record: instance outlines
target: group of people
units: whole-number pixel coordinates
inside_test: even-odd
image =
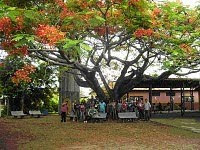
[[[71,120],[76,121],[82,121],[86,122],[94,115],[98,113],[107,113],[107,117],[110,119],[118,119],[118,113],[123,112],[136,112],[136,115],[137,113],[139,119],[143,120],[144,119],[148,121],[150,119],[150,115],[151,105],[147,99],[146,98],[144,103],[142,99],[137,100],[139,101],[134,101],[128,102],[124,100],[125,101],[111,102],[106,104],[104,101],[97,99],[92,99],[86,102],[76,103],[76,102],[72,104],[70,115]],[[62,104],[61,111],[61,122],[66,122],[66,114],[68,111],[68,107],[67,102],[65,102]]]
[[[73,103],[71,109],[70,115],[70,119],[74,121],[82,121],[86,122],[94,115],[98,113],[106,113],[106,103],[103,101],[89,101],[85,102],[80,102],[82,103],[77,102]],[[61,122],[66,122],[66,115],[68,111],[68,107],[67,102],[64,102],[61,107]]]
[[[108,105],[108,116],[113,119],[117,119],[118,113],[125,112],[136,112],[136,116],[137,115],[139,119],[144,120],[142,119],[148,120],[150,119],[150,115],[151,105],[147,99],[146,98],[144,103],[142,99],[140,99],[136,101],[131,100],[133,101],[127,102],[126,100],[117,102],[113,102],[109,104]]]

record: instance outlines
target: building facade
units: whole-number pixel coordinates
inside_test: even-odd
[[[172,103],[173,103],[174,107],[174,109],[178,108],[181,104],[181,97],[183,96],[184,103],[186,111],[187,110],[200,110],[200,103],[199,105],[200,98],[199,91],[192,91],[189,89],[185,89],[182,96],[181,95],[182,93],[180,89],[174,89],[172,90],[168,89],[164,88],[166,89],[152,89],[152,104],[158,105],[160,102],[163,106],[167,106],[167,104]],[[128,99],[134,100],[143,99],[149,99],[149,89],[141,88],[137,88],[128,93]],[[178,107],[175,107],[176,106]]]

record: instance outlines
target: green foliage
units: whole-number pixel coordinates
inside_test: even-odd
[[[49,112],[53,113],[58,112],[58,102],[59,98],[58,93],[57,94],[54,90],[54,92],[51,96],[50,98],[45,101],[43,101],[39,109],[43,111],[46,110]]]
[[[1,113],[2,118],[3,117],[7,116],[7,107],[5,106],[3,106]]]
[[[33,46],[34,44],[33,43],[35,42],[35,38],[37,38],[33,35],[25,34],[16,34],[15,36],[14,34],[13,41],[16,41],[18,43],[14,45],[17,47],[20,47],[24,45],[24,44],[28,44],[29,46]]]
[[[100,26],[104,24],[105,20],[105,19],[99,16],[95,16],[95,17],[90,19],[89,21],[90,25],[95,27],[96,26]]]
[[[79,45],[82,41],[80,40],[73,40],[69,39],[65,39],[63,40],[64,44],[63,46],[64,50],[69,50]]]

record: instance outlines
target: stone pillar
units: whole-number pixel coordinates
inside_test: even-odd
[[[181,116],[183,116],[185,112],[185,97],[184,90],[185,92],[184,86],[184,82],[181,88]]]
[[[190,88],[190,94],[191,106],[191,110],[194,110],[194,99],[193,88]]]
[[[172,88],[170,88],[170,110],[173,111],[174,109],[174,100]]]
[[[149,87],[149,101],[152,106],[152,84],[150,84]]]
[[[80,99],[80,88],[76,83],[74,79],[74,78],[73,74],[65,72],[61,75],[61,76],[59,80],[59,105],[58,112],[60,112],[60,108],[62,103],[63,103],[63,101],[67,100],[69,102],[69,106],[71,106],[71,104],[75,101],[79,101]]]

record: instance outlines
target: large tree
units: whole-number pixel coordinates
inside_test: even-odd
[[[180,75],[184,75],[199,71],[200,57],[199,42],[200,24],[198,8],[192,10],[184,6],[179,2],[167,2],[158,4],[150,0],[68,0],[64,2],[61,0],[32,0],[22,3],[18,0],[11,1],[1,0],[0,5],[0,36],[3,48],[9,52],[18,52],[22,49],[29,51],[29,56],[37,57],[52,64],[67,67],[69,72],[73,73],[78,84],[84,87],[89,87],[95,91],[98,97],[105,100],[107,98],[105,93],[108,93],[108,98],[114,100],[118,100],[126,93],[145,80],[160,80],[168,78],[171,74]],[[156,75],[152,76],[147,71],[158,63],[161,70]],[[115,81],[114,88],[109,86],[108,79]],[[180,72],[185,68],[187,72]],[[102,87],[106,88],[103,91]]]

